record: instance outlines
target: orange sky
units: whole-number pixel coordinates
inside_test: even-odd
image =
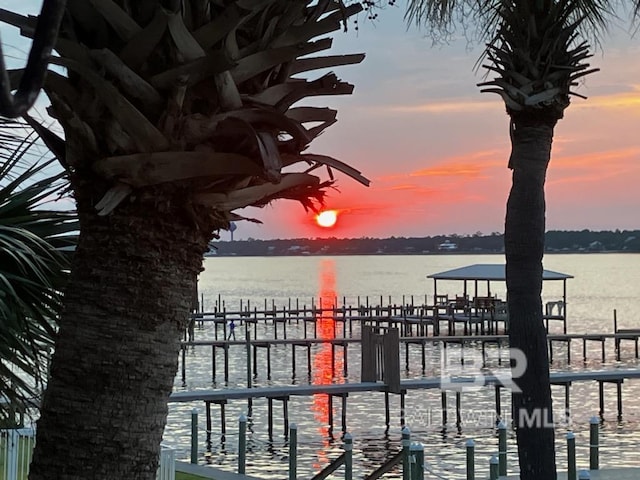
[[[334,229],[319,228],[311,215],[292,202],[280,202],[261,210],[249,209],[244,212],[264,220],[265,225],[239,225],[235,238],[352,237],[422,236],[454,233],[463,234],[503,232],[505,206],[512,176],[506,166],[509,152],[508,121],[502,101],[496,94],[481,94],[476,86],[485,72],[472,70],[481,52],[478,47],[467,49],[464,41],[436,47],[413,27],[408,32],[402,22],[400,7],[386,11],[376,26],[362,25],[357,35],[353,32],[336,36],[336,48],[341,52],[365,52],[368,56],[361,65],[337,68],[339,76],[357,86],[351,98],[320,98],[316,104],[338,107],[339,121],[310,147],[310,151],[332,155],[359,169],[373,182],[368,189],[343,176],[338,176],[338,192],[329,192],[327,207],[342,212]],[[640,38],[633,39],[619,26],[607,37],[590,62],[602,71],[591,75],[576,90],[589,99],[575,98],[556,128],[553,151],[547,181],[547,229],[640,229],[640,107]]]
[[[332,155],[362,171],[372,182],[368,189],[342,175],[337,176],[336,190],[329,191],[326,207],[341,212],[335,227],[327,230],[317,226],[313,214],[292,201],[281,201],[261,209],[247,209],[239,213],[262,220],[264,224],[239,223],[233,238],[356,237],[417,236],[503,232],[505,204],[510,186],[510,172],[506,167],[509,152],[508,121],[501,98],[494,94],[481,94],[476,84],[483,81],[484,70],[473,71],[481,50],[461,40],[433,48],[431,39],[412,27],[408,31],[402,19],[402,7],[391,7],[382,12],[375,26],[361,17],[359,32],[336,33],[331,54],[365,52],[368,58],[360,65],[335,68],[337,75],[357,87],[350,97],[323,97],[299,103],[338,108],[338,121],[310,146],[309,152]],[[547,229],[640,229],[640,134],[640,47],[640,38],[631,38],[624,27],[615,27],[590,62],[602,71],[589,76],[576,90],[589,99],[575,98],[556,128],[553,153],[547,180]],[[24,12],[36,13],[41,2],[8,0],[5,8],[16,8]],[[2,29],[4,45],[17,42]],[[222,239],[229,239],[229,232],[222,232]]]

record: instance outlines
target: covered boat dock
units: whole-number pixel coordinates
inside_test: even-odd
[[[488,329],[489,333],[495,333],[499,323],[503,323],[505,331],[508,330],[508,317],[506,299],[501,299],[491,292],[491,282],[506,282],[506,270],[504,264],[475,264],[426,276],[434,280],[434,316],[437,324],[440,320],[447,320],[449,324],[449,331],[455,333],[455,323],[464,323],[465,334],[475,326],[476,331]],[[567,334],[566,315],[567,279],[573,278],[573,275],[543,269],[543,282],[550,281],[562,281],[562,298],[556,301],[546,301],[543,317],[548,332],[550,321],[561,321],[563,329],[563,333]],[[443,281],[462,281],[463,285],[462,295],[456,295],[451,299],[448,294],[442,294],[442,289],[438,290],[438,283]],[[486,284],[486,295],[480,294],[482,284]]]

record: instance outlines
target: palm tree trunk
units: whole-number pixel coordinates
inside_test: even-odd
[[[196,277],[200,269],[208,238],[172,200],[155,204],[142,200],[143,194],[131,202],[120,205],[109,217],[98,217],[89,202],[91,192],[86,192],[86,197],[78,202],[82,229],[65,300],[66,309],[61,320],[55,354],[38,424],[37,441],[29,478],[33,480],[52,479],[155,479],[161,438],[167,417],[167,402],[176,372],[180,338],[186,326]],[[166,199],[167,195],[158,195],[154,198]]]
[[[506,275],[510,324],[509,337],[511,349],[520,349],[526,360],[526,368],[522,374],[522,361],[512,364],[514,380],[520,391],[513,394],[513,409],[518,447],[521,480],[556,480],[554,437],[546,332],[543,324],[541,300],[545,226],[545,207],[544,186],[547,167],[549,162],[555,121],[538,120],[533,122],[514,119],[510,165],[513,169],[512,186],[507,205],[505,229]]]

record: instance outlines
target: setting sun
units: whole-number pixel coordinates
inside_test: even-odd
[[[336,223],[337,219],[337,211],[333,210],[327,210],[319,213],[316,217],[316,221],[319,226],[327,228],[333,227]]]

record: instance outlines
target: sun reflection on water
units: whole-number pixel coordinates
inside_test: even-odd
[[[316,316],[317,330],[317,336],[321,339],[336,339],[336,322],[332,311],[336,306],[337,291],[336,286],[335,263],[333,259],[322,259],[319,266],[319,288],[318,292],[319,304],[319,311]],[[313,367],[312,380],[313,385],[333,383],[345,381],[342,377],[336,378],[336,372],[342,372],[344,363],[343,352],[335,348],[331,344],[325,343],[320,345],[312,360]],[[328,462],[327,447],[332,443],[332,425],[330,425],[330,404],[328,395],[314,395],[312,409],[314,413],[314,417],[320,426],[319,431],[323,440],[322,448],[318,450],[318,464],[313,468],[320,468]],[[331,417],[335,418],[335,412],[331,412]]]

